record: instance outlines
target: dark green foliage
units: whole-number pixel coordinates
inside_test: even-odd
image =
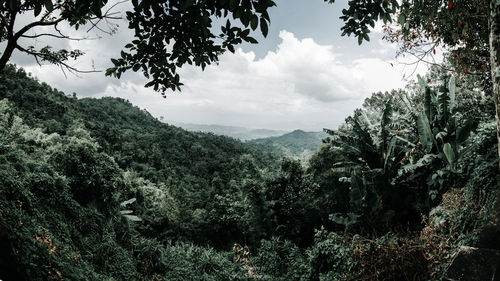
[[[343,182],[349,183],[349,206],[346,211],[336,213],[331,216],[332,220],[338,224],[345,225],[347,229],[368,227],[377,228],[383,227],[393,220],[404,221],[415,212],[412,208],[412,202],[413,198],[409,197],[409,189],[398,187],[395,181],[401,162],[408,150],[408,135],[404,138],[399,135],[406,135],[409,131],[410,126],[403,124],[399,127],[391,125],[395,123],[392,97],[385,101],[383,112],[374,112],[358,110],[353,117],[346,118],[346,125],[337,131],[329,131],[332,136],[330,140],[330,149],[337,150],[339,154],[343,154],[346,160],[338,163],[332,163],[332,172],[345,176],[338,179]]]
[[[266,280],[308,280],[308,274],[309,274],[307,257],[293,242],[274,237],[269,240],[262,240],[259,249],[259,253],[254,259],[256,267],[260,277]]]
[[[0,77],[2,88],[0,106],[0,186],[0,243],[6,246],[0,262],[0,278],[16,280],[50,280],[63,278],[67,280],[150,280],[157,278],[172,280],[230,280],[240,272],[240,266],[232,261],[231,254],[193,245],[194,242],[226,248],[236,240],[243,239],[241,232],[248,232],[251,237],[259,236],[262,228],[252,228],[259,220],[249,204],[261,200],[263,179],[250,181],[265,169],[272,169],[271,156],[246,148],[242,143],[225,137],[203,134],[195,134],[161,123],[123,100],[105,99],[100,102],[93,100],[75,100],[31,79],[23,72],[10,68]],[[227,221],[222,220],[214,205],[227,217]],[[35,106],[35,101],[48,106]]]
[[[9,67],[0,77],[0,244],[0,279],[11,280],[228,280],[257,277],[265,280],[423,280],[438,280],[453,253],[459,246],[477,243],[477,232],[484,226],[498,190],[495,127],[488,112],[467,109],[463,102],[488,107],[482,95],[460,84],[454,96],[452,84],[446,85],[437,95],[434,84],[426,91],[413,84],[412,94],[401,91],[374,95],[325,141],[307,163],[285,158],[280,160],[253,147],[230,138],[201,133],[191,133],[160,122],[147,113],[120,99],[74,99],[32,79],[24,71]],[[457,93],[468,93],[464,98]],[[467,122],[476,117],[478,122]]]
[[[120,12],[116,10],[119,4],[126,7],[125,13],[129,29],[134,30],[134,39],[129,42],[120,53],[119,57],[110,60],[115,66],[106,70],[106,75],[112,75],[119,78],[126,70],[141,71],[149,81],[145,86],[152,87],[163,94],[169,89],[176,90],[182,85],[177,69],[186,64],[204,68],[213,63],[217,63],[220,55],[226,51],[235,52],[235,46],[243,42],[258,43],[250,34],[259,27],[262,35],[267,36],[270,20],[268,9],[276,5],[273,0],[183,1],[132,0],[129,6],[127,1],[116,2],[104,0],[31,0],[27,1],[11,0],[0,0],[0,17],[2,21],[0,28],[0,43],[3,43],[0,59],[0,72],[4,71],[14,51],[22,52],[33,57],[38,62],[47,62],[65,68],[70,72],[95,72],[96,70],[81,70],[67,62],[74,60],[85,54],[79,49],[63,49],[55,50],[49,45],[34,47],[38,44],[28,45],[29,40],[35,42],[42,37],[71,40],[76,39],[60,32],[60,24],[67,24],[76,30],[85,25],[90,26],[89,31],[93,29],[109,34],[114,34],[119,26],[115,21],[121,19]],[[221,26],[219,35],[213,28],[212,22],[216,18],[226,20],[226,24]],[[27,33],[38,27],[44,27],[48,31],[34,35]],[[35,15],[28,23],[19,20],[21,14]],[[105,21],[107,26],[100,26]]]
[[[276,4],[271,0],[257,0],[201,1],[146,1],[132,1],[133,9],[126,14],[130,29],[134,30],[136,38],[125,46],[126,50],[121,52],[121,58],[112,59],[114,66],[106,71],[106,74],[120,78],[122,73],[130,69],[136,72],[140,70],[150,81],[145,86],[160,90],[164,93],[167,89],[179,89],[182,84],[176,70],[186,64],[199,66],[203,69],[210,64],[218,62],[219,55],[227,50],[234,52],[236,45],[243,42],[256,43],[258,42],[248,34],[259,26],[262,34],[267,36],[270,19],[267,10]],[[213,18],[227,19],[226,24],[221,27],[220,34],[215,34],[212,25]],[[237,26],[227,16],[232,14],[233,20],[238,20],[244,27]]]
[[[342,35],[349,35],[354,34],[358,39],[358,43],[361,44],[363,40],[370,41],[368,34],[370,32],[370,28],[374,27],[376,21],[381,20],[385,23],[389,23],[392,22],[392,15],[400,8],[399,2],[388,0],[382,0],[380,1],[366,1],[362,2],[356,1],[349,1],[349,8],[343,10],[341,18],[346,24],[342,27]],[[336,0],[324,0],[325,2],[334,3]]]
[[[322,143],[322,139],[328,135],[322,132],[307,132],[300,130],[295,130],[295,131],[276,137],[271,137],[247,141],[246,143],[259,149],[280,156],[288,157],[296,159],[306,160],[317,151],[319,147]]]
[[[321,230],[316,233],[316,242],[309,253],[309,257],[311,273],[309,280],[364,280],[368,281],[375,280],[397,281],[402,280],[428,280],[427,272],[427,261],[424,255],[424,247],[415,240],[408,237],[399,237],[391,232],[374,239],[367,239],[357,235],[354,236],[342,235]]]
[[[439,94],[435,94],[434,89],[429,87],[419,78],[422,85],[420,89],[416,87],[417,92],[410,96],[404,92],[380,93],[365,101],[366,108],[356,111],[354,116],[346,119],[346,124],[337,131],[328,131],[332,136],[329,140],[329,149],[345,156],[338,158],[339,162],[330,164],[334,173],[346,176],[338,180],[351,184],[348,197],[349,206],[345,211],[333,213],[331,219],[335,222],[346,226],[348,230],[360,231],[360,228],[383,229],[387,226],[399,225],[403,222],[415,226],[420,222],[420,214],[425,214],[434,206],[439,203],[442,194],[453,187],[466,182],[466,177],[460,177],[465,163],[471,163],[467,157],[472,145],[465,146],[468,138],[475,126],[472,116],[466,116],[459,111],[463,97],[456,97],[466,90],[458,90],[453,76],[449,81],[445,79],[445,85],[439,87]],[[476,99],[481,98],[481,94],[475,94]]]

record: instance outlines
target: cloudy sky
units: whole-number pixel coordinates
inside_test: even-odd
[[[70,94],[74,92],[80,97],[120,96],[170,123],[213,124],[285,130],[301,129],[318,131],[324,128],[335,128],[373,92],[405,87],[405,77],[413,78],[414,68],[395,62],[396,47],[382,41],[381,27],[376,27],[370,35],[371,41],[358,47],[356,38],[340,36],[342,23],[339,17],[347,1],[339,0],[331,6],[320,0],[277,0],[278,7],[270,9],[271,25],[267,39],[257,35],[260,44],[244,44],[233,54],[229,53],[222,56],[218,65],[211,66],[203,70],[192,67],[186,67],[180,71],[182,81],[185,85],[181,92],[169,93],[165,99],[151,89],[142,87],[147,82],[140,74],[128,73],[119,80],[107,77],[103,73],[85,74],[78,78],[69,74],[67,78],[58,68],[48,65],[40,67],[30,58],[17,52],[11,60],[51,86]],[[41,40],[30,44],[37,46],[69,47],[82,49],[87,54],[74,64],[82,69],[91,68],[104,69],[111,66],[110,58],[118,55],[120,50],[132,36],[125,22],[119,22],[120,26],[116,34],[109,36],[93,30],[78,36],[103,37],[99,40],[67,41]],[[425,65],[420,65],[416,73],[425,73]]]

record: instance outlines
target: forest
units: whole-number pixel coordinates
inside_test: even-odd
[[[374,94],[336,130],[327,130],[329,135],[306,163],[262,151],[256,147],[228,137],[191,132],[163,123],[125,100],[116,98],[78,99],[38,81],[23,70],[10,65],[0,77],[1,166],[0,241],[1,246],[0,271],[2,280],[228,280],[260,278],[266,280],[441,280],[459,247],[480,244],[478,232],[487,222],[497,192],[498,162],[493,102],[471,78],[450,76],[436,68],[402,90]]]
[[[384,40],[400,44],[398,53],[434,55],[439,44],[447,48],[442,63],[430,63],[428,74],[415,76],[404,88],[372,93],[338,128],[326,128],[323,134],[296,131],[286,135],[243,142],[234,138],[208,133],[188,131],[163,122],[123,98],[77,98],[77,94],[61,92],[10,61],[14,49],[32,56],[38,61],[47,62],[78,73],[67,61],[82,56],[83,52],[22,46],[22,36],[36,40],[39,35],[27,35],[27,31],[37,26],[52,26],[63,39],[68,39],[56,26],[64,20],[72,27],[97,23],[111,16],[103,10],[106,0],[0,1],[0,42],[6,46],[0,58],[0,281],[88,280],[322,280],[409,280],[497,280],[500,269],[499,117],[500,111],[500,4],[497,0],[449,1],[351,1],[343,13],[343,34],[357,36],[359,44],[370,39],[368,35],[376,20],[399,25],[396,29],[385,27]],[[276,5],[271,0],[171,1],[132,0],[126,18],[135,37],[105,73],[118,78],[127,71],[141,72],[148,80],[146,85],[163,95],[169,90],[179,90],[183,85],[177,71],[187,64],[203,68],[218,61],[218,56],[243,42],[257,43],[250,33],[258,29],[266,37],[270,20],[267,9]],[[223,18],[230,14],[243,25],[235,26],[228,20],[218,37],[212,33],[212,17]],[[16,15],[33,11],[35,20],[15,32]],[[173,48],[165,54],[165,44]]]

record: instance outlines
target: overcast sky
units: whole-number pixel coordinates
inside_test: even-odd
[[[335,128],[373,92],[382,91],[404,87],[407,82],[402,77],[412,75],[414,68],[394,63],[396,47],[382,41],[381,27],[377,27],[370,35],[371,42],[358,46],[356,37],[340,37],[342,22],[339,17],[347,1],[339,0],[333,5],[327,4],[322,0],[277,0],[278,7],[270,9],[271,23],[268,37],[256,36],[260,44],[243,44],[234,54],[228,53],[221,56],[219,65],[210,66],[203,71],[193,67],[186,67],[180,71],[182,81],[185,85],[181,92],[169,93],[165,99],[151,89],[142,87],[147,82],[140,74],[128,73],[119,80],[105,76],[101,73],[83,75],[79,78],[70,75],[66,78],[60,70],[50,65],[40,67],[30,58],[18,53],[11,60],[50,85],[69,94],[75,92],[78,97],[91,97],[114,96],[122,97],[170,123],[180,123],[213,124],[285,130],[301,129],[318,131],[324,128]],[[84,69],[94,67],[104,69],[111,66],[110,58],[118,56],[121,49],[133,35],[126,27],[127,23],[121,22],[117,33],[111,37],[92,30],[86,36],[101,35],[103,39],[86,41],[55,41],[41,40],[33,44],[40,46],[71,47],[82,49],[87,54],[75,64]],[[421,65],[416,73],[425,73],[425,66]]]

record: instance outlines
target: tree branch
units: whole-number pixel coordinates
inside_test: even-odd
[[[34,39],[45,36],[49,37],[53,37],[59,39],[64,39],[76,41],[91,40],[95,40],[100,38],[94,37],[83,37],[79,38],[71,37],[67,35],[63,35],[59,34],[60,35],[49,33],[39,33],[41,34],[29,35],[23,35],[20,37],[25,38]]]
[[[62,60],[59,59],[43,53],[27,49],[17,44],[16,45],[16,49],[17,49],[22,52],[24,52],[30,55],[34,56],[35,59],[40,66],[41,66],[41,64],[40,60],[42,61],[47,60],[51,62],[51,63],[65,68],[71,73],[76,75],[76,73],[90,73],[103,72],[100,70],[82,70],[78,69],[75,67],[68,64]],[[63,72],[65,76],[67,75]]]
[[[52,21],[47,22],[43,21],[41,21],[33,22],[25,26],[18,31],[14,36],[15,40],[16,40],[22,36],[25,33],[32,28],[38,26],[45,26],[56,25],[60,22],[64,20],[64,18],[59,18],[59,19]]]

